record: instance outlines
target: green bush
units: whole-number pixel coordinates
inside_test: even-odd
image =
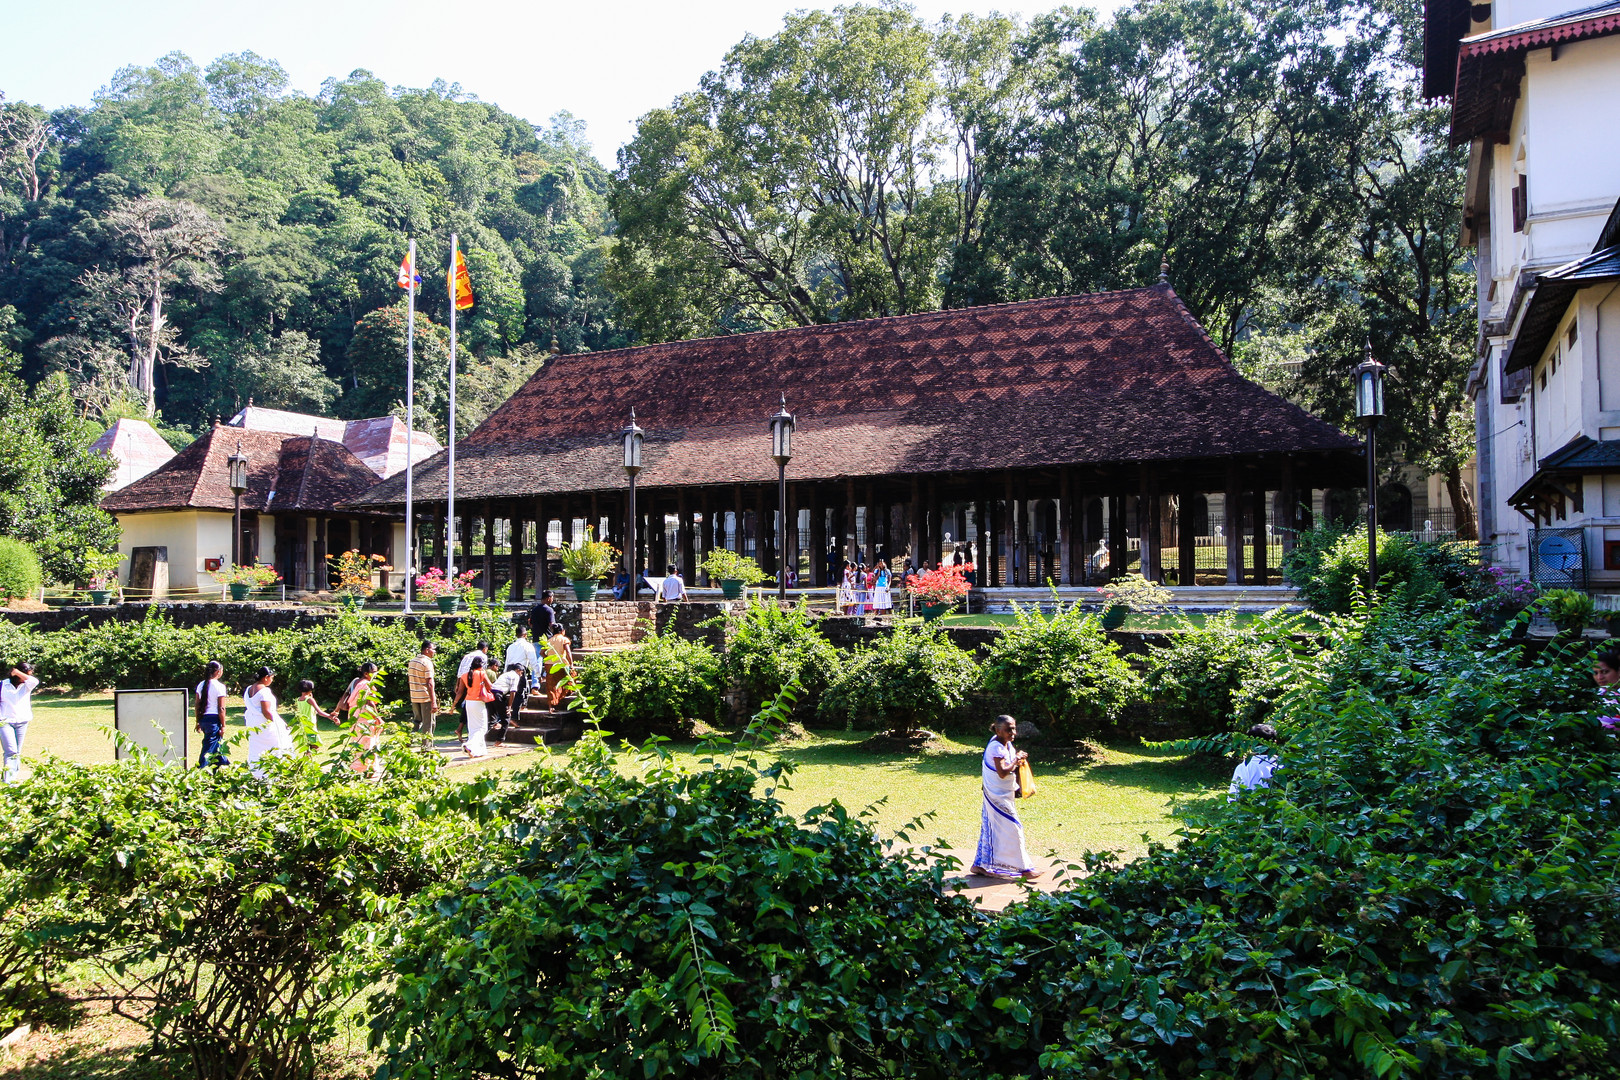
[[[937,723],[944,714],[961,706],[968,691],[977,681],[978,669],[971,654],[952,644],[938,624],[904,621],[895,625],[891,632],[857,648],[822,697],[816,713],[823,722],[843,722],[851,726],[874,727],[902,735],[925,723]]]
[[[488,861],[465,882],[429,890],[413,902],[379,991],[371,998],[373,1032],[388,1054],[380,1074],[400,1080],[461,1080],[474,1077],[841,1077],[987,1075],[975,1067],[977,981],[996,958],[976,955],[971,945],[982,924],[968,902],[944,893],[939,866],[926,870],[918,853],[885,851],[868,824],[835,805],[817,809],[801,824],[758,787],[774,784],[776,770],[717,766],[691,773],[649,756],[645,776],[629,775],[589,739],[574,749],[567,772],[530,771],[504,790],[500,815],[510,823],[488,847]]]
[[[308,758],[267,758],[267,781],[256,780],[246,768],[184,769],[160,766],[143,754],[115,765],[80,766],[50,759],[36,763],[29,782],[0,787],[0,908],[8,912],[0,939],[0,975],[22,971],[16,953],[33,966],[84,963],[115,998],[141,1003],[126,1015],[150,1031],[152,1051],[190,1060],[185,1072],[205,1080],[314,1076],[320,1052],[355,990],[349,978],[374,964],[382,925],[402,899],[457,874],[478,835],[463,788],[443,779],[436,756],[420,755],[404,731],[389,738],[381,780],[354,777],[341,747],[324,769]]]
[[[0,677],[4,677],[18,661],[38,662],[42,636],[34,632],[31,628],[0,618]]]
[[[36,598],[43,581],[43,576],[40,561],[33,549],[21,541],[8,537],[0,537],[0,601],[16,598]]]
[[[1301,534],[1297,547],[1285,559],[1285,574],[1298,588],[1302,599],[1317,611],[1342,614],[1351,612],[1357,590],[1367,591],[1367,536],[1364,530],[1341,531],[1330,526]],[[1456,545],[1426,543],[1379,531],[1378,542],[1379,595],[1412,609],[1435,606],[1447,597],[1448,583],[1463,591],[1464,581],[1448,581],[1457,571]]]
[[[580,664],[580,684],[604,728],[620,736],[637,737],[652,733],[681,737],[690,737],[695,722],[717,723],[721,713],[723,681],[720,662],[713,650],[703,643],[684,640],[676,635],[672,624],[662,633],[652,633],[635,646],[589,657]]]
[[[1099,618],[1085,613],[1077,604],[1046,615],[1038,605],[1025,606],[1014,603],[1015,621],[997,637],[984,664],[984,688],[1032,705],[1055,734],[1069,739],[1092,735],[1115,722],[1121,711],[1140,697],[1141,679],[1103,629]]]
[[[1301,618],[1273,612],[1246,626],[1234,612],[1211,615],[1200,628],[1188,625],[1171,635],[1167,646],[1156,648],[1148,655],[1144,683],[1145,695],[1165,719],[1183,723],[1197,735],[1244,730],[1268,714],[1276,683],[1290,651],[1287,637],[1301,630]]]
[[[774,697],[785,686],[796,681],[813,705],[835,677],[841,661],[837,650],[822,634],[804,599],[792,608],[781,608],[774,600],[766,602],[751,600],[744,611],[727,617],[728,640],[722,657],[722,669],[727,679],[757,701]]]
[[[439,640],[435,668],[435,677],[443,698],[448,699],[449,689],[455,685],[460,659],[482,640],[491,643],[491,661],[498,665],[504,657],[505,649],[515,638],[515,628],[517,624],[505,608],[509,586],[501,585],[492,600],[485,601],[475,595],[469,596],[465,610],[459,615],[453,632]],[[418,640],[412,647],[413,656],[420,644]],[[402,664],[398,669],[403,678],[404,668]]]

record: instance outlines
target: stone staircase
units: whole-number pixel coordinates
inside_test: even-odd
[[[565,709],[556,711],[550,709],[543,693],[536,689],[531,689],[529,697],[520,711],[518,721],[507,732],[506,739],[507,743],[528,743],[538,745],[549,745],[576,740],[583,734],[584,726],[580,716]]]

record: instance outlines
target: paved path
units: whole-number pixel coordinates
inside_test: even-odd
[[[1062,878],[1056,877],[1056,873],[1063,864],[1049,858],[1034,857],[1035,866],[1043,875],[1031,882],[1026,882],[968,874],[945,878],[944,884],[946,889],[966,896],[984,910],[997,913],[1010,905],[1025,900],[1031,891],[1054,892],[1072,882],[1073,872]]]
[[[521,754],[532,753],[536,750],[536,746],[528,743],[487,744],[486,756],[482,758],[470,758],[466,755],[460,742],[452,736],[442,736],[435,739],[435,748],[445,759],[446,767],[483,764],[503,758]]]

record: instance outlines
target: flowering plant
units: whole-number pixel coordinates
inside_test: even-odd
[[[271,566],[260,564],[239,565],[227,564],[211,574],[217,583],[229,585],[247,585],[255,587],[266,587],[281,580],[280,576]]]
[[[1511,571],[1500,567],[1486,567],[1481,570],[1476,580],[1476,600],[1474,606],[1480,616],[1504,619],[1513,617],[1536,601],[1540,593],[1539,587],[1529,580],[1516,578]]]
[[[367,595],[373,590],[373,575],[377,571],[389,572],[392,568],[381,555],[364,555],[357,549],[351,549],[339,555],[326,557],[338,579],[338,593],[355,597]]]
[[[1127,611],[1142,613],[1160,610],[1170,603],[1172,596],[1169,590],[1137,574],[1128,574],[1107,586],[1096,589],[1101,599],[1104,610],[1121,606]]]
[[[439,597],[452,595],[466,597],[471,591],[473,581],[479,571],[469,570],[457,575],[452,579],[447,579],[444,570],[439,567],[433,567],[416,577],[415,582],[418,597],[426,601],[436,601]]]
[[[107,552],[96,550],[87,550],[82,559],[83,569],[88,577],[88,589],[96,591],[110,590],[118,585],[117,572],[123,558],[118,552]]]
[[[971,586],[964,575],[973,569],[971,564],[948,565],[924,572],[914,578],[909,588],[919,603],[927,605],[944,604],[954,604],[968,595],[971,590]]]

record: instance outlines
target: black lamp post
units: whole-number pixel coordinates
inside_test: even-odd
[[[778,464],[779,472],[778,488],[780,525],[777,531],[778,563],[778,591],[779,603],[786,604],[787,572],[786,560],[789,547],[785,540],[789,526],[787,515],[787,492],[785,478],[785,469],[792,456],[792,437],[796,422],[794,417],[786,408],[784,393],[779,412],[770,417],[769,423],[772,445],[772,458]]]
[[[1378,581],[1376,548],[1378,519],[1377,506],[1376,445],[1376,427],[1384,415],[1383,380],[1385,365],[1373,359],[1369,339],[1364,346],[1364,361],[1355,368],[1356,412],[1366,431],[1366,450],[1368,485],[1368,563],[1370,587],[1376,587]]]
[[[229,486],[234,496],[233,531],[231,549],[232,565],[236,566],[241,564],[241,542],[242,526],[241,505],[242,497],[248,486],[247,475],[248,455],[244,453],[240,438],[235,453],[228,457]]]
[[[638,568],[636,564],[638,537],[638,523],[636,507],[636,477],[642,467],[642,449],[645,433],[636,423],[634,411],[632,406],[629,424],[620,432],[624,455],[624,468],[627,475],[629,488],[628,499],[627,541],[624,554],[629,576],[628,599],[636,599],[638,587]]]

